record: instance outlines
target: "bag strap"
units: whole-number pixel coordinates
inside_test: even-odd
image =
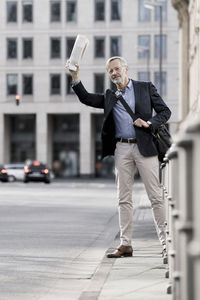
[[[134,113],[130,107],[122,96],[121,92],[117,90],[115,93],[115,95],[117,98],[121,103],[124,107],[133,120],[134,121],[139,118],[134,114]]]
[[[134,121],[138,119],[138,116],[135,114],[134,113],[130,107],[122,96],[121,92],[117,90],[115,93],[116,98],[120,101],[133,120]],[[150,129],[149,132],[153,137],[157,138],[157,135],[153,133],[155,132],[152,131],[152,129]]]

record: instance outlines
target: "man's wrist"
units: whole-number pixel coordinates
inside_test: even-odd
[[[79,81],[79,78],[77,77],[72,77],[72,81],[75,83]]]
[[[149,121],[147,121],[147,125],[148,124],[150,129],[152,129],[152,123]]]
[[[76,81],[72,81],[72,84],[71,82],[72,87],[77,86],[75,85],[79,84],[80,80]]]

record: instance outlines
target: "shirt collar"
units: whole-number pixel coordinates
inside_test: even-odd
[[[128,87],[129,91],[132,87],[132,82],[130,78],[129,82],[126,87],[125,90],[122,90],[118,89],[118,91],[122,92],[120,93],[125,93],[125,92]]]

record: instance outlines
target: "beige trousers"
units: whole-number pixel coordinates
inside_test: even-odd
[[[157,230],[158,236],[162,245],[165,245],[165,213],[164,204],[162,198],[162,192],[159,181],[159,164],[157,156],[147,157],[142,156],[139,151],[137,144],[133,144],[125,143],[118,142],[116,146],[115,155],[115,167],[117,187],[117,192],[119,215],[120,234],[121,244],[127,246],[131,245],[132,238],[133,224],[133,209],[132,192],[134,180],[135,167],[137,167],[149,198],[153,212],[153,215]]]

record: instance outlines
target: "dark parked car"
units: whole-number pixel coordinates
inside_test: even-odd
[[[0,165],[0,181],[4,182],[8,182],[8,176],[6,168],[2,165]]]
[[[24,182],[26,183],[30,181],[43,181],[46,183],[50,183],[50,171],[48,167],[44,164],[39,162],[40,161],[34,161],[28,164],[25,164],[24,169]]]

